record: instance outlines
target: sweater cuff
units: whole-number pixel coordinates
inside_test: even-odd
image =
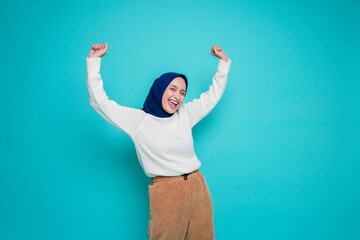
[[[87,56],[86,60],[87,64],[87,73],[90,77],[91,76],[98,74],[100,71],[101,58],[88,58]]]
[[[230,60],[229,57],[227,62],[223,60],[221,60],[220,58],[219,63],[217,71],[220,72],[226,73],[229,72],[230,67],[231,63],[231,58]]]

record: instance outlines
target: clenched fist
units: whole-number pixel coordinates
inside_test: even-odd
[[[106,53],[108,49],[108,46],[106,42],[103,46],[103,44],[100,44],[96,43],[98,44],[93,44],[92,47],[91,51],[89,53],[88,58],[93,58],[100,57],[100,58],[104,56]]]
[[[224,52],[223,52],[221,47],[219,46],[213,45],[213,47],[211,49],[211,53],[212,55],[217,57],[222,60],[227,62],[228,60],[227,54]]]

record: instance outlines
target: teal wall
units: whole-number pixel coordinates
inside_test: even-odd
[[[213,199],[216,239],[277,239],[326,239],[360,239],[360,123],[360,50],[360,1],[134,1],[4,1],[0,9],[1,29],[1,85],[0,236],[1,240],[46,239],[58,240],[87,239],[146,239],[149,210],[147,187],[150,181],[143,172],[137,159],[135,149],[129,137],[102,119],[89,105],[86,84],[86,58],[93,43],[109,43],[109,49],[102,61],[101,71],[105,89],[109,97],[122,105],[140,108],[154,79],[164,72],[175,71],[187,74],[190,88],[185,102],[196,98],[209,87],[219,61],[209,54],[212,44],[220,45],[232,60],[227,88],[222,99],[214,110],[194,128],[195,150],[202,164],[201,169],[208,183]]]

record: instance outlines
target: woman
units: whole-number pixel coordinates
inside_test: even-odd
[[[172,72],[166,73],[155,80],[144,103],[143,109],[137,109],[121,106],[109,99],[104,91],[100,71],[101,58],[105,55],[108,49],[107,43],[103,44],[94,44],[87,58],[87,82],[90,104],[102,117],[114,126],[128,134],[134,142],[139,161],[146,175],[152,178],[152,182],[149,186],[150,216],[148,231],[151,240],[166,239],[172,240],[183,239],[191,240],[215,239],[212,203],[210,193],[202,173],[198,170],[201,164],[195,154],[192,133],[192,127],[210,112],[220,99],[225,89],[231,61],[218,45],[211,48],[211,54],[219,58],[219,65],[212,84],[207,92],[201,94],[199,99],[183,104],[188,85],[187,79],[185,75]]]

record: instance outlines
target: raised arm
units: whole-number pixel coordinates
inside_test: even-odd
[[[93,109],[98,113],[107,121],[114,126],[128,134],[130,137],[136,131],[139,125],[145,117],[145,113],[141,110],[127,107],[121,106],[114,101],[109,99],[104,90],[103,86],[103,82],[100,73],[100,65],[102,57],[107,53],[108,47],[106,42],[105,45],[99,44],[94,44],[91,50],[87,59],[87,85],[89,97],[90,104]]]
[[[202,93],[199,98],[187,103],[183,104],[183,107],[186,109],[190,116],[192,126],[194,126],[210,112],[220,100],[224,92],[226,85],[228,76],[229,68],[230,70],[231,60],[227,56],[222,50],[221,47],[214,45],[211,50],[211,54],[219,58],[219,63],[217,71],[212,80],[212,84],[207,92]]]

